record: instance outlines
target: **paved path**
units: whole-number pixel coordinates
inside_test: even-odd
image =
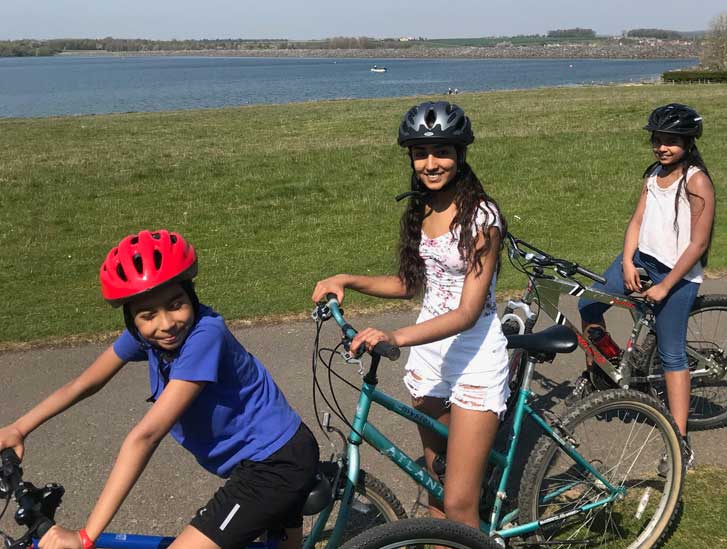
[[[149,393],[145,362],[127,366],[104,391],[43,426],[29,437],[25,465],[27,478],[37,484],[54,481],[64,484],[67,492],[58,517],[60,522],[77,528],[82,525],[99,493],[124,436],[149,407],[145,400]],[[143,476],[112,524],[112,529],[151,534],[177,533],[217,487],[220,481],[201,470],[187,453],[170,440],[164,440]],[[3,381],[0,385],[0,426],[11,421],[52,390],[81,371],[102,349],[102,345],[85,345],[69,348],[0,353],[0,371]],[[238,338],[267,365],[293,405],[311,427],[315,425],[310,372],[314,324],[310,321],[242,329],[235,331]],[[540,404],[557,409],[583,365],[582,353],[558,357],[552,365],[541,366],[534,387],[541,395]],[[363,464],[388,484],[410,510],[418,494],[412,482],[381,456],[364,448]],[[692,434],[699,465],[727,466],[727,457],[721,450],[727,446],[727,428]],[[391,438],[415,456],[421,454],[416,433],[405,422],[374,412],[375,421]],[[396,363],[386,362],[380,370],[381,387],[396,397],[409,400],[401,379],[406,354]],[[349,320],[356,326],[373,325],[390,328],[413,322],[415,315],[410,312],[395,312],[370,316],[350,315]],[[701,293],[727,293],[727,279],[705,282]],[[352,411],[356,395],[341,386],[338,393],[345,410]],[[330,343],[337,341],[333,326],[327,326],[323,337]],[[330,448],[322,434],[314,428],[324,455]],[[573,301],[563,308],[570,318],[577,318]],[[358,377],[353,367],[343,367],[352,379]],[[0,527],[9,527],[11,521],[6,516]],[[616,332],[617,320],[609,325]],[[544,322],[535,329],[547,327]]]

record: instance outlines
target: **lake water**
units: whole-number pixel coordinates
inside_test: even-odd
[[[259,103],[283,103],[326,99],[407,96],[445,93],[449,87],[465,92],[492,90],[634,82],[657,79],[663,71],[696,65],[697,60],[631,60],[535,59],[513,60],[409,59],[318,59],[210,57],[61,57],[39,58],[0,58],[0,117],[36,117],[60,115],[209,108]],[[369,70],[374,64],[387,67],[387,73],[374,73]]]

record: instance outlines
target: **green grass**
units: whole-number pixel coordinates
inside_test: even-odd
[[[381,273],[393,270],[401,207],[392,198],[408,186],[409,164],[405,153],[395,145],[396,130],[403,111],[423,97],[244,107],[216,110],[35,119],[0,119],[0,286],[4,303],[0,326],[0,342],[31,341],[108,331],[120,327],[120,315],[102,302],[97,281],[98,268],[107,250],[125,235],[143,228],[169,228],[182,232],[197,247],[201,259],[198,283],[202,299],[231,319],[305,312],[315,280],[336,272]],[[716,182],[718,197],[724,196],[727,160],[721,149],[727,126],[727,94],[723,85],[560,88],[460,95],[456,100],[472,117],[477,139],[467,157],[493,197],[499,201],[514,233],[557,255],[569,257],[595,270],[603,269],[620,249],[623,232],[639,192],[642,172],[651,159],[646,133],[640,129],[652,107],[671,101],[690,103],[704,115],[706,130],[699,145]],[[727,211],[719,207],[710,265],[718,270],[727,267],[727,235],[723,229]],[[499,284],[500,291],[522,287],[524,278],[505,266]],[[372,299],[355,298],[356,305],[373,305]]]
[[[724,523],[724,518],[727,514],[727,491],[724,480],[727,470],[715,468],[698,468],[687,475],[683,493],[682,512],[678,525],[668,542],[664,545],[664,549],[674,549],[719,548],[727,546],[727,530]]]

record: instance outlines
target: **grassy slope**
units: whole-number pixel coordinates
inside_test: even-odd
[[[124,235],[142,228],[168,227],[182,232],[197,246],[201,257],[200,289],[203,300],[217,307],[228,319],[306,311],[312,286],[318,278],[340,271],[384,273],[395,267],[394,253],[401,207],[392,198],[408,186],[409,162],[395,142],[397,124],[404,110],[422,97],[245,107],[219,110],[15,120],[0,120],[0,280],[5,308],[0,321],[0,341],[32,340],[110,330],[119,327],[119,315],[101,302],[96,271],[106,251]],[[569,257],[595,269],[603,269],[619,250],[624,229],[640,189],[640,174],[651,159],[646,133],[640,129],[652,107],[671,101],[688,102],[704,114],[706,130],[700,146],[722,197],[727,166],[720,144],[727,129],[727,94],[723,85],[568,88],[469,94],[456,97],[472,118],[477,137],[468,159],[508,216],[512,231],[554,254]],[[720,207],[711,261],[715,269],[727,267],[725,209]],[[499,289],[513,289],[524,285],[521,276],[505,267]]]

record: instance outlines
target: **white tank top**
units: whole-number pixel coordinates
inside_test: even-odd
[[[668,267],[673,268],[679,258],[690,243],[691,235],[691,209],[684,188],[680,194],[677,222],[678,234],[675,228],[675,198],[681,176],[667,188],[661,188],[657,183],[657,176],[663,168],[659,165],[649,175],[646,183],[647,189],[646,205],[639,233],[638,247],[640,251],[653,257]],[[699,260],[683,278],[689,281],[701,283],[703,279],[703,268]],[[687,172],[687,182],[696,173],[701,170],[693,165]]]

